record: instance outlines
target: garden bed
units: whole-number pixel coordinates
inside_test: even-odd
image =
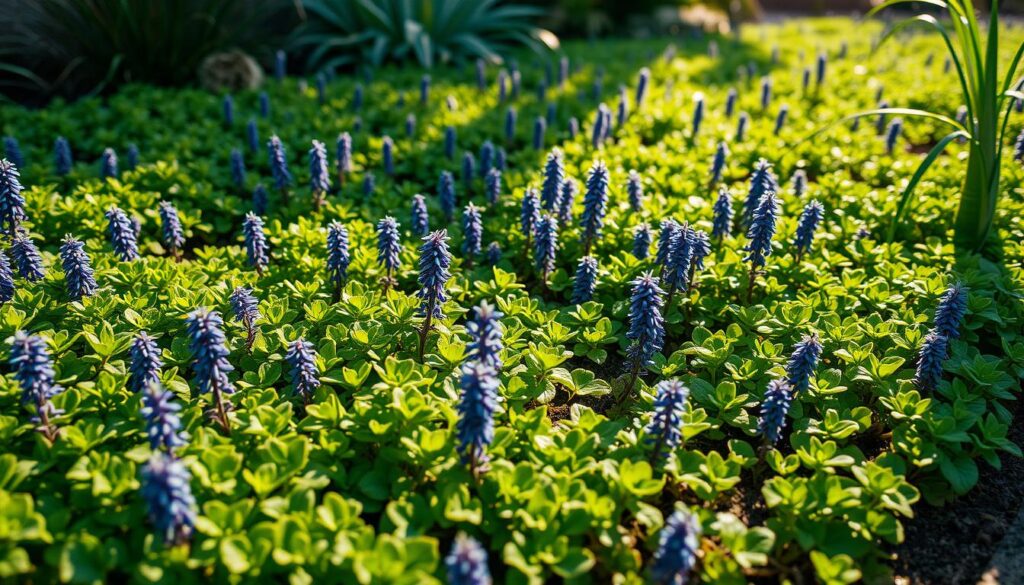
[[[681,572],[707,583],[858,582],[966,583],[978,577],[1021,500],[1019,395],[1024,366],[1024,229],[1020,163],[1004,156],[1003,193],[991,242],[982,255],[956,254],[951,237],[967,147],[954,142],[922,181],[890,243],[885,237],[903,188],[923,156],[946,133],[935,120],[870,116],[805,139],[843,116],[888,103],[956,115],[955,78],[943,65],[941,39],[909,34],[870,57],[877,26],[832,18],[744,28],[742,43],[715,37],[567,44],[563,61],[518,55],[519,92],[508,65],[455,70],[382,69],[369,76],[308,83],[288,77],[231,97],[130,85],[113,95],[40,109],[0,108],[0,127],[25,189],[24,216],[0,213],[23,230],[12,242],[14,293],[0,308],[1,353],[12,362],[0,384],[0,581],[91,581],[443,583],[465,555],[502,583],[647,582],[676,554]],[[700,236],[666,238],[672,221],[709,238],[690,275],[678,260],[659,262],[659,239],[675,259],[683,241],[699,246]],[[165,403],[180,405],[180,424],[153,424]],[[920,368],[922,344],[939,355]],[[579,189],[564,207],[565,178]],[[1006,34],[1006,51],[1023,39],[1014,29]],[[26,238],[39,247],[40,278]],[[652,242],[635,244],[646,223]]]

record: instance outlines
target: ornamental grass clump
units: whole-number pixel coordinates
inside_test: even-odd
[[[291,367],[292,384],[294,393],[302,398],[305,404],[309,404],[315,391],[321,385],[319,368],[316,363],[316,352],[313,344],[301,337],[289,345],[285,355],[285,359]]]
[[[656,462],[663,455],[668,456],[682,443],[683,435],[683,425],[682,418],[685,413],[689,390],[683,383],[677,380],[665,380],[657,384],[654,405],[654,413],[649,423],[645,429],[648,443],[655,444],[651,456],[651,460]]]
[[[433,319],[444,318],[443,304],[447,299],[445,286],[450,277],[451,256],[448,245],[449,238],[445,229],[434,232],[423,238],[424,244],[419,247],[420,256],[418,281],[421,287],[416,296],[420,299],[419,315],[424,319],[419,332],[419,358],[422,363],[427,335],[431,329]]]
[[[59,430],[53,423],[53,419],[63,412],[56,409],[50,400],[65,390],[55,382],[56,374],[46,341],[41,337],[16,330],[11,347],[8,362],[22,391],[21,403],[30,405],[36,413],[31,420],[37,425],[35,430],[52,443],[58,438]]]
[[[88,296],[92,296],[98,288],[91,265],[90,259],[84,249],[84,243],[68,233],[64,239],[60,249],[61,262],[65,277],[65,284],[70,299],[76,301]]]
[[[943,115],[921,110],[901,108],[891,110],[881,106],[875,112],[865,112],[859,115],[879,114],[879,135],[885,113],[930,118],[951,127],[953,131],[939,140],[922,162],[908,183],[890,223],[888,242],[894,241],[896,229],[908,210],[914,191],[926,172],[950,143],[965,138],[968,143],[967,166],[955,219],[953,242],[958,251],[978,252],[983,249],[992,230],[1001,193],[1002,156],[1007,143],[1008,121],[1015,104],[1023,96],[1017,87],[1022,50],[1019,46],[1016,55],[1000,78],[1003,61],[1000,49],[1000,6],[998,0],[990,0],[987,24],[981,25],[973,2],[968,0],[934,3],[949,16],[948,21],[941,21],[930,15],[922,13],[888,27],[876,46],[880,46],[906,27],[915,24],[926,24],[942,35],[947,51],[947,67],[955,68],[962,100],[967,109],[970,124],[964,125]],[[909,0],[889,0],[874,7],[868,14],[873,15],[886,8],[911,2]]]
[[[269,248],[264,230],[264,224],[262,218],[249,211],[244,218],[242,228],[244,244],[247,256],[247,264],[255,269],[258,276],[262,276],[269,264]]]

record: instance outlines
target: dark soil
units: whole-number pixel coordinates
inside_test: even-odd
[[[907,585],[953,585],[978,583],[996,549],[1024,503],[1024,459],[1002,454],[1002,471],[979,461],[980,473],[979,482],[968,494],[943,507],[936,507],[925,504],[917,505],[915,518],[905,523],[905,542],[893,551],[897,556],[894,565],[895,574],[905,577]],[[1018,406],[1008,438],[1019,446],[1024,444],[1024,408]]]

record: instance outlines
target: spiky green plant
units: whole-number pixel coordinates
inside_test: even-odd
[[[293,47],[310,50],[307,59],[307,68],[311,70],[328,70],[363,62],[378,66],[386,62],[414,59],[426,69],[440,63],[481,58],[491,62],[500,62],[502,54],[511,47],[525,45],[536,50],[557,46],[557,38],[552,34],[532,24],[531,19],[542,13],[534,7],[496,0],[304,0],[303,4],[309,15],[308,22],[297,30],[293,39]]]
[[[959,251],[977,252],[982,249],[991,231],[999,197],[1000,177],[1000,163],[1006,143],[1007,126],[1014,100],[1024,98],[1021,92],[1013,89],[1016,73],[1024,51],[1024,43],[1018,47],[1004,75],[999,74],[999,0],[991,0],[987,34],[979,22],[972,0],[919,0],[915,3],[938,8],[947,12],[950,19],[948,25],[930,14],[921,13],[892,25],[880,39],[879,46],[909,25],[922,24],[932,28],[942,36],[957,75],[967,110],[966,120],[974,122],[966,125],[946,116],[922,110],[897,108],[880,109],[858,115],[890,114],[925,117],[939,121],[952,127],[953,131],[938,141],[915,172],[903,193],[888,230],[888,241],[892,241],[899,223],[904,219],[912,194],[925,173],[947,146],[961,137],[968,142],[967,168],[955,223],[954,243]],[[909,3],[913,0],[887,0],[873,9],[869,16],[892,6]]]

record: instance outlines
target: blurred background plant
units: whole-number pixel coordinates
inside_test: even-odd
[[[0,31],[0,55],[6,55],[0,91],[32,101],[41,101],[53,96],[78,96],[96,93],[125,82],[136,81],[162,85],[181,85],[194,81],[202,61],[215,52],[241,50],[260,58],[277,48],[276,38],[283,37],[298,19],[302,6],[279,0],[52,0],[42,1],[0,0],[0,12],[9,21]]]
[[[288,74],[301,75],[394,64],[413,64],[428,68],[482,59],[498,63],[523,46],[542,53],[558,46],[558,37],[647,36],[680,34],[698,28],[723,33],[737,30],[740,21],[760,18],[764,12],[777,14],[867,11],[877,0],[151,0],[0,0],[4,23],[0,30],[0,97],[37,105],[55,97],[73,98],[105,92],[131,81],[173,86],[200,84],[214,91],[233,91],[258,86],[279,48],[287,50]],[[1000,10],[1019,10],[1024,0],[1003,0]]]
[[[376,66],[391,62],[413,61],[426,68],[448,63],[460,63],[479,58],[489,62],[500,62],[509,49],[523,45],[537,51],[558,48],[557,36],[533,24],[544,12],[536,7],[497,0],[303,0],[309,18],[294,32],[290,48],[304,54],[306,71],[322,71],[350,67],[361,62]]]
[[[722,30],[744,19],[758,18],[762,12],[759,0],[604,0],[532,0],[534,4],[545,8],[542,24],[554,30],[560,35],[594,37],[604,35],[630,34],[635,35],[652,35],[678,32],[681,28],[694,25]]]

